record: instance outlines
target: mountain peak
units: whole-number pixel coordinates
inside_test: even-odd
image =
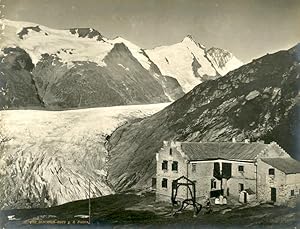
[[[194,41],[193,36],[190,34],[189,34],[185,37],[188,38],[193,41]]]
[[[190,34],[187,35],[183,38],[182,42],[190,42],[197,43],[194,39],[192,35]]]
[[[193,44],[194,44],[203,49],[205,49],[205,46],[195,41],[194,37],[190,34],[189,34],[180,42],[183,43],[184,43],[188,45]]]
[[[131,42],[120,36],[117,36],[110,41],[113,41],[115,43],[126,43],[126,45],[129,43],[133,44]]]

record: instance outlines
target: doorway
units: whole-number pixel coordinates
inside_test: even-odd
[[[244,203],[247,203],[247,192],[244,192]]]
[[[271,188],[271,201],[276,202],[276,188]]]

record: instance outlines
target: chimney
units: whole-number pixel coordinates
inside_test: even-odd
[[[156,161],[160,160],[159,159],[159,153],[156,153]]]
[[[232,139],[232,143],[236,143],[236,138],[234,136]]]
[[[170,142],[170,147],[176,147],[176,141],[172,140]]]
[[[244,142],[246,143],[250,143],[250,139],[245,139]]]

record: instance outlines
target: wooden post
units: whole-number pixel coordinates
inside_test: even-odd
[[[187,172],[186,170],[187,174],[186,178],[189,179],[189,173],[188,169],[189,165],[189,161],[187,161],[186,168]],[[188,199],[188,186],[186,186],[186,199]],[[186,184],[188,184],[188,180],[186,180]]]
[[[90,182],[90,178],[89,180],[89,186],[88,191],[89,195],[88,193],[89,197],[89,224],[91,224],[91,205],[90,194],[90,189],[91,189],[90,185],[91,187]]]

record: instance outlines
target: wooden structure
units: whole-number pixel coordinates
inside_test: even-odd
[[[184,176],[181,176],[181,177],[175,180],[173,180],[172,184],[172,188],[171,201],[173,206],[174,206],[178,205],[179,201],[176,200],[177,195],[179,187],[182,186],[186,187],[187,191],[187,197],[186,199],[182,201],[181,207],[176,211],[173,213],[175,214],[183,210],[189,206],[193,206],[194,210],[194,216],[195,216],[201,211],[202,207],[202,205],[196,202],[196,190],[195,183],[189,179]]]

